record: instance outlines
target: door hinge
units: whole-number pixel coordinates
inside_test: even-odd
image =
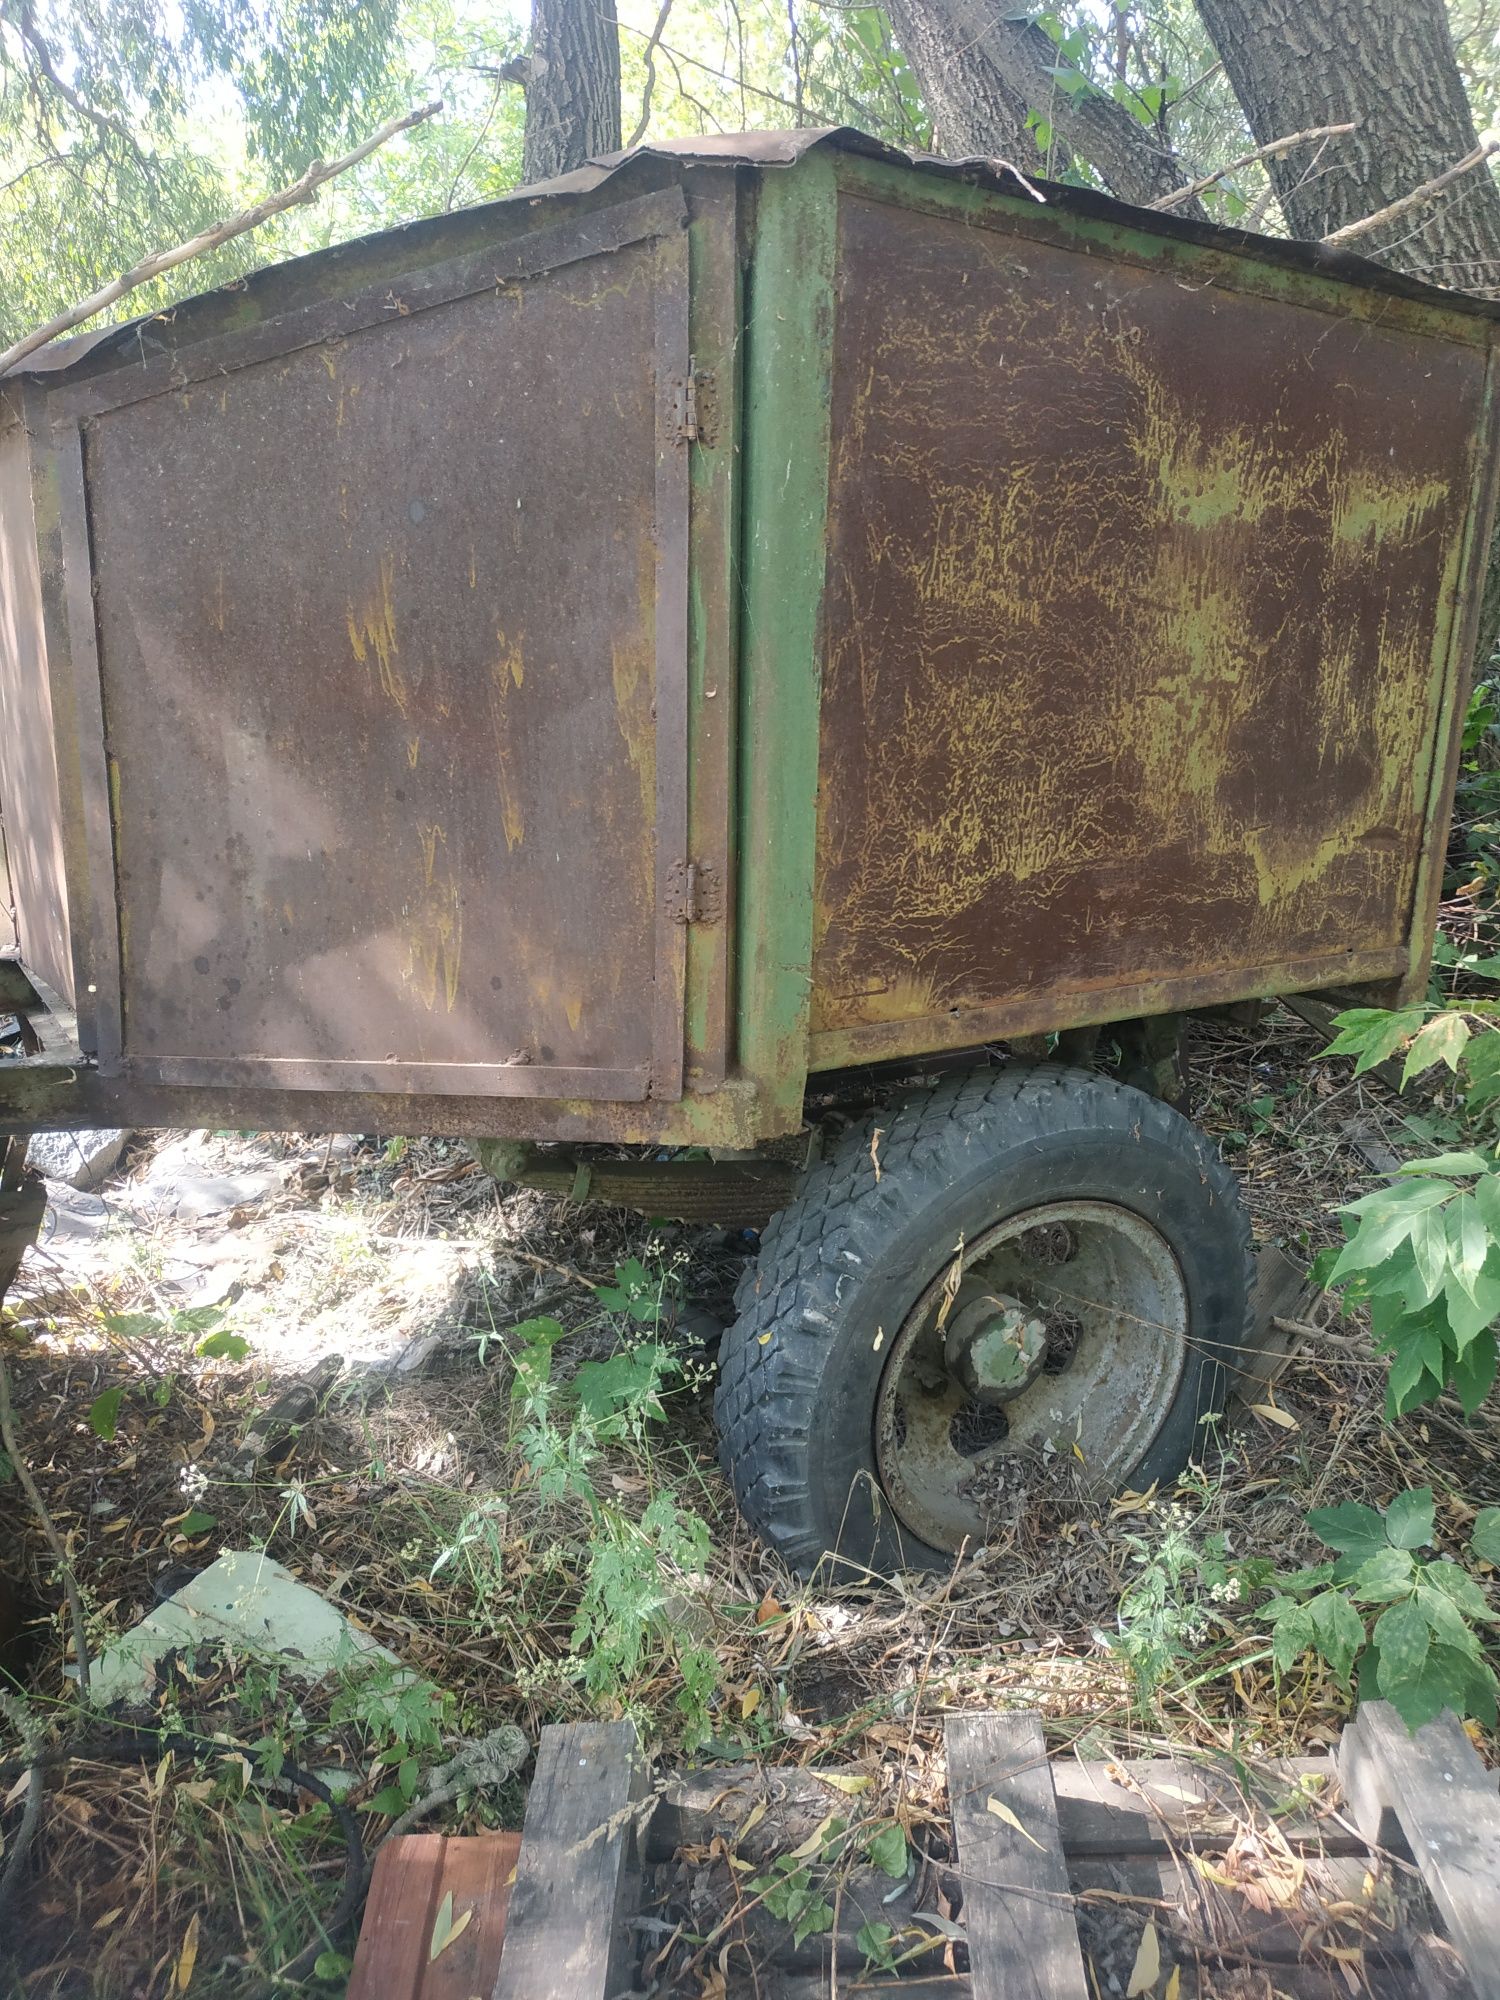
[[[668,871],[666,899],[667,913],[672,921],[681,924],[718,922],[722,908],[717,875],[709,864],[696,861],[672,864]]]
[[[706,402],[712,388],[711,378],[696,369],[690,356],[688,376],[673,381],[674,411],[674,433],[678,442],[708,443]]]

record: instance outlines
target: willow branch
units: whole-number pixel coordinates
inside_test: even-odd
[[[1154,211],[1167,211],[1198,195],[1227,176],[1257,162],[1280,154],[1302,144],[1350,133],[1356,129],[1356,121],[1312,128],[1280,138],[1243,155],[1211,173],[1150,203]]]
[[[131,291],[187,261],[209,253],[291,207],[313,201],[324,184],[351,169],[400,132],[427,120],[443,107],[438,101],[385,123],[353,150],[332,162],[315,161],[296,183],[264,198],[243,212],[218,222],[171,249],[154,253],[89,297],[71,307],[0,353],[0,376],[42,346],[107,309]]]
[[[1461,178],[1487,162],[1500,148],[1500,132],[1487,132],[1475,149],[1448,169],[1414,189],[1402,198],[1363,218],[1342,227],[1322,239],[1325,246],[1337,246],[1378,229],[1426,203]]]

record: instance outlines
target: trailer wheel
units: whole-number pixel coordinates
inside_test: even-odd
[[[948,1564],[962,1545],[983,1542],[987,1511],[1004,1488],[1110,1491],[1172,1477],[1205,1442],[1199,1420],[1220,1407],[1225,1364],[1247,1346],[1251,1231],[1234,1182],[1205,1136],[1165,1104],[1102,1076],[1046,1066],[952,1078],[849,1131],[770,1226],[737,1298],[738,1318],[724,1338],[716,1403],[723,1463],[745,1517],[793,1566],[807,1571],[828,1551],[874,1571]]]

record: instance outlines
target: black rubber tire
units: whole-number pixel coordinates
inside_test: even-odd
[[[880,1574],[906,1567],[948,1567],[953,1558],[906,1532],[879,1490],[874,1449],[874,1415],[885,1354],[877,1351],[880,1327],[893,1334],[923,1290],[951,1259],[959,1232],[968,1240],[1010,1215],[1051,1200],[1104,1199],[1132,1210],[1160,1231],[1177,1259],[1187,1293],[1190,1349],[1184,1376],[1151,1444],[1123,1486],[1173,1477],[1205,1443],[1199,1420],[1222,1405],[1225,1362],[1245,1350],[1250,1323],[1251,1232],[1235,1182],[1206,1135],[1161,1101],[1095,1073],[1041,1065],[953,1076],[854,1127],[804,1178],[795,1200],[771,1222],[736,1297],[737,1318],[723,1338],[715,1406],[722,1462],[746,1520],[795,1568],[807,1573],[829,1552]],[[877,1126],[879,1173],[871,1155]]]

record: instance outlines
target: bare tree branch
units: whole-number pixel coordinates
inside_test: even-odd
[[[1478,146],[1447,170],[1420,185],[1398,200],[1371,214],[1342,227],[1321,239],[1325,245],[1340,245],[1377,229],[1422,205],[1473,170],[1484,165],[1500,148],[1500,133],[1490,132],[1483,135]]]
[[[437,99],[422,108],[386,122],[357,147],[332,162],[315,161],[296,183],[267,197],[237,215],[218,222],[174,248],[151,255],[89,297],[71,307],[0,353],[0,376],[42,346],[102,312],[131,291],[191,259],[207,254],[292,206],[312,201],[324,184],[352,168],[401,131],[427,120],[443,107]]]
[[[1151,208],[1158,211],[1168,211],[1194,198],[1226,176],[1254,163],[1289,150],[1301,144],[1351,132],[1356,129],[1356,121],[1312,128],[1280,138],[1239,157],[1213,172],[1150,203]]]
[[[668,21],[674,0],[663,0],[643,53],[645,77],[640,118],[625,144],[626,151],[634,148],[644,136],[648,126],[656,77],[655,55]]]

